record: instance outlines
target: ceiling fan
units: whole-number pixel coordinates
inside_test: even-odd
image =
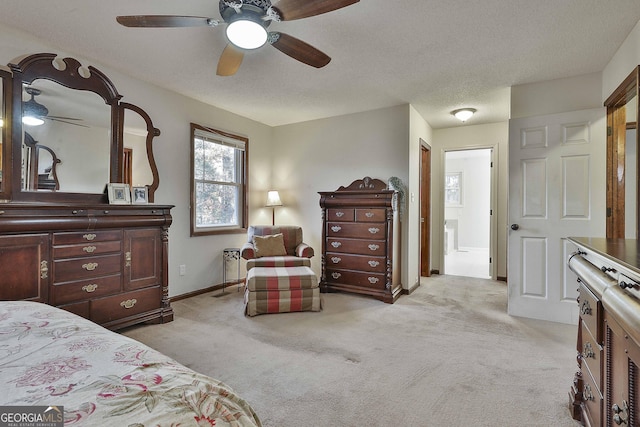
[[[323,67],[329,63],[331,58],[316,48],[290,35],[275,31],[268,32],[267,27],[274,21],[289,21],[319,15],[351,5],[361,0],[280,0],[274,5],[268,0],[219,0],[219,10],[223,22],[227,24],[226,33],[229,42],[222,53],[217,66],[217,74],[221,76],[230,76],[235,74],[242,62],[246,50],[257,49],[267,43],[289,56],[308,65],[318,68]],[[203,26],[216,27],[222,23],[218,20],[206,17],[167,15],[134,15],[132,16],[117,16],[116,21],[125,27],[194,27]]]
[[[23,111],[22,122],[27,125],[34,126],[42,125],[45,119],[83,127],[89,127],[76,122],[83,120],[75,118],[49,115],[49,109],[35,100],[35,96],[42,94],[41,90],[30,86],[25,86],[24,91],[32,97],[27,101],[23,102]]]

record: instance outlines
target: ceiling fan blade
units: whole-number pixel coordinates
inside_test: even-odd
[[[51,119],[66,120],[81,121],[84,119],[76,118],[66,117],[62,116],[48,115],[46,117]]]
[[[89,128],[89,126],[82,124],[69,121],[56,118],[52,117],[46,117],[43,119],[45,119],[58,122],[76,126],[87,128]],[[76,119],[70,119],[73,120],[78,120]]]
[[[316,48],[298,39],[287,34],[276,32],[271,32],[269,34],[272,45],[277,49],[289,56],[308,65],[318,68],[326,66],[331,60],[331,58]]]
[[[318,0],[314,1],[310,0],[281,0],[273,6],[277,11],[283,21],[295,20],[322,14],[348,6],[360,1],[358,0]]]
[[[117,22],[126,27],[187,27],[210,26],[214,26],[218,25],[218,21],[205,17],[166,15],[135,15],[131,16],[117,16],[116,18]]]
[[[217,70],[217,75],[222,76],[231,76],[235,74],[239,68],[243,60],[244,56],[244,52],[241,50],[236,48],[230,43],[228,43],[221,55],[218,63]]]

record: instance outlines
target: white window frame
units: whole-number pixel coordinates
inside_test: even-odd
[[[248,171],[248,148],[249,142],[248,138],[219,130],[191,123],[191,136],[190,140],[191,154],[191,197],[190,210],[191,236],[246,232],[247,224],[247,193]],[[235,212],[235,224],[200,224],[197,215],[197,207],[199,202],[196,187],[202,183],[233,187],[237,193]],[[235,165],[236,165],[234,181],[212,181],[201,179],[196,179],[196,141],[203,140],[210,143],[218,144],[235,149]]]

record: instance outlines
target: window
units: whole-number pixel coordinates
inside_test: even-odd
[[[191,236],[245,231],[247,218],[247,206],[246,201],[248,174],[247,161],[248,139],[240,136],[198,125],[191,123]]]
[[[462,206],[462,172],[456,172],[454,173],[446,173],[445,178],[445,204],[448,206]]]

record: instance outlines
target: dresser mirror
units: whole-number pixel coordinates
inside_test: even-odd
[[[107,182],[149,186],[149,201],[153,201],[153,194],[158,184],[158,175],[152,153],[152,141],[159,133],[146,113],[137,106],[119,101],[122,97],[113,84],[102,72],[90,66],[86,67],[73,58],[61,58],[54,54],[45,53],[27,56],[16,64],[8,64],[12,72],[12,114],[11,146],[14,153],[10,166],[5,165],[11,172],[11,199],[17,201],[107,203],[105,189]]]

